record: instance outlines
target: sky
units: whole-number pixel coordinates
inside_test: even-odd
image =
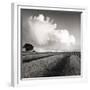
[[[49,52],[53,51],[57,52],[68,51],[80,51],[81,36],[80,23],[80,14],[79,12],[75,12],[59,11],[43,10],[37,10],[33,9],[35,10],[29,9],[21,9],[21,31],[22,43],[22,47],[25,43],[29,43],[33,45],[34,46],[34,50],[38,52],[46,52],[50,51]]]

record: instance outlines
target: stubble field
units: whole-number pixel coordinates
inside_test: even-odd
[[[82,53],[78,52],[47,52],[43,53],[29,52],[22,52],[21,59],[21,78],[29,78],[42,77],[46,77],[61,76],[67,76],[80,75],[81,73],[81,56],[80,54]]]

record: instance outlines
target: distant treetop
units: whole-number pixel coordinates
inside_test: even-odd
[[[22,47],[25,48],[25,51],[32,51],[34,47],[32,47],[34,46],[28,43],[24,43],[26,44]]]

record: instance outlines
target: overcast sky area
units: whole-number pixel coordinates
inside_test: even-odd
[[[22,47],[25,43],[29,43],[33,45],[35,50],[38,52],[57,51],[80,51],[81,36],[80,23],[81,23],[80,20],[80,13],[78,12],[73,12],[59,11],[43,10],[37,10],[33,9],[35,10],[29,9],[21,9],[21,31],[22,43]]]

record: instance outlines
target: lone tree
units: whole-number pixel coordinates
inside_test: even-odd
[[[32,51],[34,47],[32,47],[34,46],[28,43],[27,43],[22,47],[25,48],[25,51]]]

